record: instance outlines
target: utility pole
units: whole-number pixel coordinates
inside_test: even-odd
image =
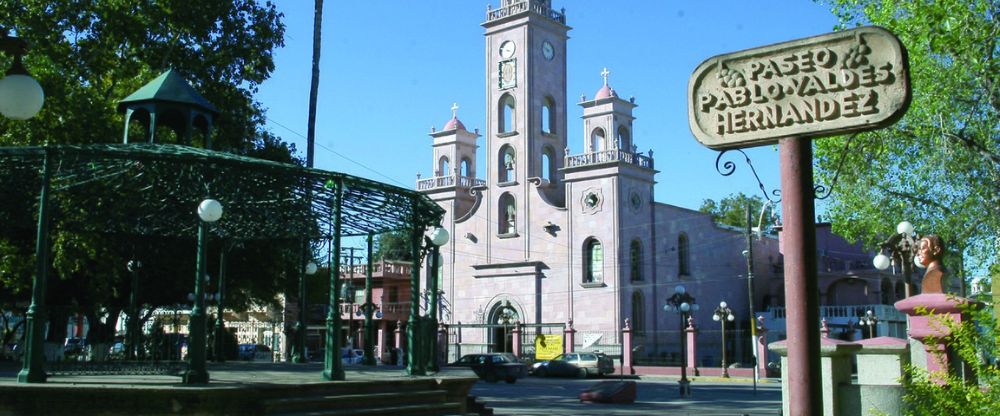
[[[749,300],[748,307],[750,316],[749,320],[751,337],[751,341],[750,345],[753,352],[754,360],[753,364],[754,368],[753,383],[753,389],[755,395],[757,391],[757,382],[759,375],[758,355],[756,343],[757,338],[756,333],[756,321],[754,317],[754,295],[753,272],[753,243],[751,222],[752,218],[751,209],[751,204],[748,200],[746,207],[746,236],[747,248],[746,252],[748,292]]]
[[[353,247],[343,248],[350,251],[350,256],[348,260],[349,266],[348,280],[346,282],[342,291],[344,299],[349,304],[348,312],[349,318],[349,322],[347,334],[347,347],[354,350],[354,334],[353,329],[354,303],[354,292],[353,288],[355,251],[357,248]]]

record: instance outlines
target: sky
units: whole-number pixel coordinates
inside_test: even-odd
[[[451,105],[458,103],[457,116],[469,130],[485,128],[486,65],[484,28],[487,3],[497,8],[502,0],[372,0],[368,1],[326,1],[324,6],[315,167],[414,189],[417,172],[426,178],[432,175],[431,126],[440,130],[452,116]],[[602,84],[602,68],[610,70],[609,83],[622,98],[636,97],[633,138],[640,152],[653,151],[657,174],[655,201],[697,210],[704,199],[720,199],[736,192],[763,196],[754,175],[741,154],[729,151],[724,158],[737,164],[732,176],[723,176],[715,169],[718,153],[697,143],[688,126],[686,91],[690,75],[701,62],[713,56],[830,32],[837,23],[828,6],[809,0],[725,1],[634,0],[630,1],[553,0],[553,9],[565,8],[569,30],[566,102],[573,103],[568,113],[568,141],[571,154],[583,153],[582,109],[575,105],[582,94],[591,99]],[[277,0],[286,28],[285,46],[275,52],[276,68],[271,78],[263,83],[256,97],[267,109],[267,128],[287,142],[295,144],[301,157],[305,158],[312,51],[314,2],[305,0]],[[745,150],[768,191],[780,188],[777,145],[769,145]],[[481,137],[478,166],[485,166],[485,137]]]

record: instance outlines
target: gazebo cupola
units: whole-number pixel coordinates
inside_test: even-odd
[[[140,121],[146,129],[146,142],[155,143],[157,126],[163,126],[172,129],[176,135],[179,144],[192,145],[192,134],[196,130],[201,133],[204,148],[211,148],[211,133],[214,120],[219,113],[218,109],[201,95],[183,78],[174,69],[169,69],[118,103],[117,110],[125,113],[124,143],[129,143],[129,128],[132,121]]]

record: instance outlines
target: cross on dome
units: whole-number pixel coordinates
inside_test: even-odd
[[[456,102],[452,104],[451,109],[453,113],[453,118],[457,118],[457,111],[459,108],[459,107]]]
[[[608,84],[608,76],[610,73],[606,67],[602,70],[601,74],[603,78],[604,84],[606,87]]]

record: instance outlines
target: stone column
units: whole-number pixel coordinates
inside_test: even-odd
[[[569,319],[567,322],[567,326],[564,331],[564,338],[565,336],[564,345],[564,353],[569,353],[574,351],[575,337],[576,330],[573,327],[573,320]]]
[[[522,351],[522,324],[519,322],[515,322],[514,327],[512,331],[512,351],[515,356],[521,357]]]
[[[693,323],[693,317],[688,316],[687,325],[685,329],[687,347],[687,355],[686,359],[687,371],[696,376],[700,375],[698,370],[696,348],[696,335],[697,331],[695,326]]]
[[[443,323],[439,323],[437,338],[438,346],[437,351],[438,353],[436,359],[439,364],[448,362],[448,329],[447,325]],[[461,357],[456,356],[456,360]]]
[[[630,319],[626,318],[624,322],[624,326],[622,332],[622,372],[626,372],[629,374],[635,374],[633,366],[633,337],[630,325]]]
[[[822,398],[822,415],[827,416],[838,416],[846,414],[852,414],[841,408],[842,403],[838,395],[842,384],[850,384],[852,371],[851,358],[862,346],[858,344],[823,337],[820,344],[820,375]],[[769,349],[781,355],[782,373],[781,381],[783,414],[791,414],[788,367],[788,347],[786,341],[780,341],[769,344]]]
[[[392,365],[401,365],[402,357],[404,356],[403,351],[403,339],[402,326],[401,321],[397,320],[396,323],[394,346],[396,350],[396,354],[397,362],[392,363]]]
[[[956,298],[940,293],[927,293],[909,297],[895,303],[895,309],[908,314],[908,333],[909,337],[919,342],[926,352],[925,358],[919,362],[915,356],[913,362],[915,366],[924,368],[931,373],[938,371],[951,371],[952,365],[947,354],[948,346],[943,340],[951,332],[944,321],[950,321],[959,326],[967,317],[962,316],[962,307],[971,301],[963,298]],[[930,314],[919,314],[916,309],[926,309]],[[917,356],[916,351],[911,351],[912,355]],[[937,381],[943,384],[943,379]]]

